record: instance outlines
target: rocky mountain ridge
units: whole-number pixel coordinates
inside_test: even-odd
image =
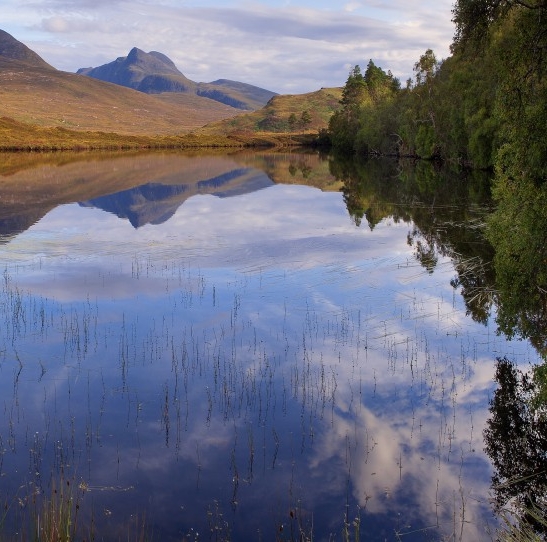
[[[156,94],[168,92],[193,94],[211,99],[241,110],[255,110],[265,105],[276,93],[259,87],[236,81],[221,79],[208,83],[197,83],[186,77],[166,55],[157,51],[145,52],[134,46],[127,56],[118,58],[112,62],[96,67],[80,68],[76,74],[92,77],[104,81],[128,87],[149,94]]]

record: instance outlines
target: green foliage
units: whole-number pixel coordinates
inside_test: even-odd
[[[293,131],[295,128],[297,124],[298,120],[295,113],[291,113],[287,121],[289,126],[290,131]]]
[[[547,33],[545,27],[547,4],[544,0],[457,0],[453,10],[456,32],[450,58],[438,63],[433,50],[427,49],[414,65],[414,79],[409,79],[404,90],[393,76],[370,61],[363,76],[358,66],[351,71],[343,91],[342,110],[330,120],[329,131],[334,147],[350,152],[409,155],[427,159],[438,158],[481,169],[496,168],[498,173],[515,179],[527,177],[540,184],[547,179],[547,139],[544,135],[544,128],[547,124]]]
[[[365,154],[371,151],[378,152],[384,152],[389,146],[389,142],[393,140],[393,136],[386,132],[387,121],[394,113],[389,106],[400,87],[399,81],[390,73],[385,72],[370,60],[364,76],[359,66],[355,66],[349,75],[342,93],[341,109],[332,116],[329,125],[329,130],[334,147],[339,150],[350,153],[357,151]]]
[[[304,129],[308,127],[312,122],[312,117],[308,110],[304,110],[301,115],[300,119],[300,123]]]

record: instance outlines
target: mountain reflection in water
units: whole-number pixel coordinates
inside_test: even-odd
[[[201,180],[194,184],[171,185],[156,183],[150,183],[127,190],[80,203],[84,207],[95,207],[112,213],[121,218],[127,218],[135,228],[148,224],[160,224],[168,220],[187,199],[197,194],[210,194],[219,197],[231,197],[255,191],[273,185],[272,181],[261,171],[247,168],[240,168],[215,177],[211,179]]]
[[[368,163],[356,177],[346,166],[313,154],[245,152],[228,156],[138,155],[11,170],[0,185],[2,216],[43,216],[0,247],[0,260],[4,271],[0,285],[0,397],[0,493],[24,500],[47,494],[61,471],[83,487],[80,524],[93,520],[99,536],[109,541],[133,535],[139,513],[154,538],[166,541],[201,538],[252,540],[343,538],[348,530],[368,540],[426,539],[491,540],[496,526],[490,503],[491,462],[484,450],[483,430],[488,427],[489,399],[493,396],[496,357],[507,354],[524,368],[539,358],[529,343],[499,336],[490,315],[496,297],[476,298],[480,287],[490,292],[489,248],[478,227],[491,204],[483,184],[467,180],[449,184],[439,177],[396,177],[397,164]],[[9,511],[4,528],[14,530],[18,514]]]

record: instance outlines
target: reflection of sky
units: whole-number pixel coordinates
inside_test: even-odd
[[[482,444],[495,355],[509,354],[522,361],[535,358],[525,343],[510,343],[466,317],[462,302],[449,283],[454,274],[449,260],[441,260],[432,276],[417,264],[405,239],[410,226],[385,220],[372,231],[356,228],[348,216],[341,195],[298,186],[277,186],[228,200],[199,195],[188,200],[166,224],[135,229],[110,214],[73,205],[60,207],[0,250],[0,258],[7,269],[3,285],[4,332],[0,374],[4,416],[0,432],[3,442],[17,442],[3,457],[2,471],[10,475],[21,466],[26,433],[42,435],[40,462],[52,464],[51,441],[62,441],[73,461],[86,465],[82,473],[106,508],[124,512],[118,493],[96,488],[131,487],[131,504],[150,509],[149,517],[175,538],[216,500],[238,533],[273,526],[263,510],[290,524],[287,508],[302,506],[302,518],[318,510],[332,510],[314,517],[314,526],[326,533],[341,523],[348,494],[353,514],[361,506],[364,525],[382,521],[370,538],[438,526],[444,534],[463,528],[465,539],[484,540],[490,468]]]

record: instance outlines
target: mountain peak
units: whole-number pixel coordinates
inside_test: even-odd
[[[247,84],[223,79],[216,83],[197,83],[187,78],[178,69],[171,59],[159,52],[153,51],[147,53],[134,46],[125,57],[119,57],[114,61],[95,68],[81,68],[77,73],[105,81],[129,87],[139,91],[151,94],[170,92],[196,94],[239,109],[250,110],[262,107],[276,93]]]
[[[23,61],[32,66],[43,68],[55,69],[45,61],[37,54],[25,45],[17,40],[7,32],[0,30],[0,56],[13,60]]]
[[[164,54],[153,51],[147,53],[136,47],[133,47],[123,61],[124,65],[130,69],[132,66],[136,68],[141,69],[149,75],[176,75],[183,76],[183,74],[178,70],[173,62]]]
[[[173,62],[165,55],[154,51],[147,53],[134,46],[125,57],[120,57],[110,63],[94,68],[81,68],[77,73],[147,92],[154,83],[160,81],[160,91],[179,90],[190,88],[194,85],[178,70]]]

